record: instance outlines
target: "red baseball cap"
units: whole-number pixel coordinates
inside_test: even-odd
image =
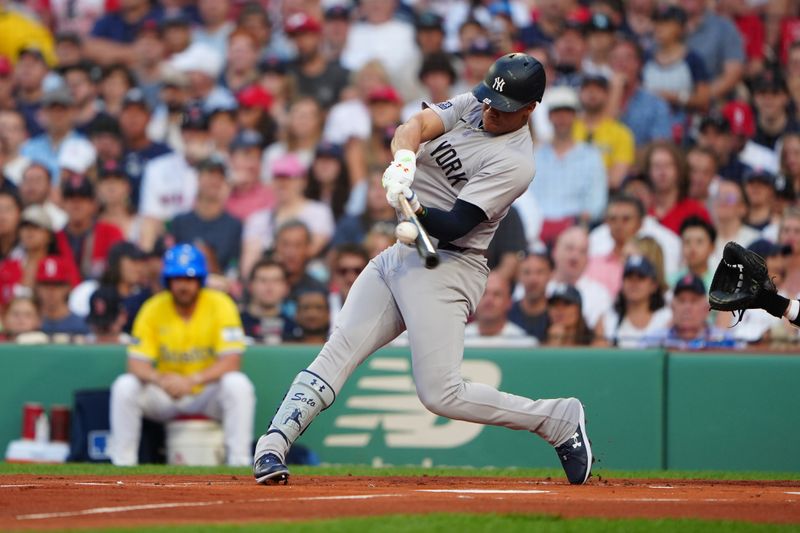
[[[384,85],[376,88],[370,91],[367,96],[367,100],[371,103],[376,102],[389,102],[397,104],[403,104],[401,97],[393,87],[388,85]]]
[[[265,89],[259,85],[254,84],[242,89],[237,95],[237,100],[241,108],[242,107],[258,107],[266,111],[270,109],[273,103],[273,96]]]
[[[38,283],[50,283],[71,284],[72,281],[69,267],[65,258],[57,256],[49,256],[41,260],[38,266],[35,281]]]
[[[305,13],[299,12],[288,17],[285,23],[284,28],[285,33],[288,35],[304,32],[320,33],[322,29],[320,22]]]
[[[751,108],[747,103],[739,101],[730,101],[722,108],[722,115],[730,122],[731,132],[735,135],[739,135],[750,138],[754,136],[756,128],[754,116]]]
[[[9,58],[3,55],[0,55],[0,76],[5,76],[10,75],[13,71],[13,66]]]

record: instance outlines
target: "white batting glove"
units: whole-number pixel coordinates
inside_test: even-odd
[[[382,184],[387,191],[389,187],[394,184],[401,184],[406,187],[410,187],[413,181],[416,168],[416,154],[410,150],[402,149],[396,152],[393,161],[386,170],[383,175]]]
[[[393,185],[387,190],[386,197],[389,204],[396,210],[401,211],[399,200],[400,195],[404,195],[410,206],[412,211],[416,212],[422,207],[415,192],[406,186],[398,185]]]

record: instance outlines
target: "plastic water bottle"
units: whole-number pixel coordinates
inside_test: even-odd
[[[45,443],[49,442],[50,438],[50,427],[48,418],[46,413],[42,412],[38,417],[35,424],[35,442]]]

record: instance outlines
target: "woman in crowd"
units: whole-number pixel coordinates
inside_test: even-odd
[[[235,116],[239,130],[253,130],[258,132],[263,138],[265,145],[273,143],[277,134],[277,124],[270,111],[276,105],[272,94],[260,85],[254,84],[246,87],[237,93],[236,97],[239,106]]]
[[[340,146],[323,142],[317,148],[316,155],[310,169],[308,183],[305,193],[306,198],[320,201],[326,204],[331,208],[335,221],[345,214],[356,215],[363,213],[365,208],[367,183],[363,180],[351,190],[351,186],[343,158],[343,151]]]
[[[643,342],[650,334],[668,327],[672,319],[672,313],[665,303],[663,293],[659,285],[655,268],[649,260],[642,256],[632,255],[626,260],[623,272],[622,288],[611,311],[606,314],[603,323],[604,334],[611,345],[623,348],[634,348],[643,346]]]
[[[228,36],[228,46],[226,67],[222,76],[222,82],[231,92],[235,93],[257,81],[259,74],[257,67],[259,59],[258,43],[252,34],[242,29],[237,29]]]
[[[140,307],[152,294],[150,290],[144,286],[145,280],[145,254],[132,242],[123,241],[114,245],[109,252],[107,268],[100,281],[100,286],[112,288],[119,297],[128,316],[123,331],[129,334],[132,330],[133,322]]]
[[[294,102],[289,109],[288,121],[285,127],[285,134],[282,140],[274,143],[265,149],[262,161],[262,181],[271,182],[274,176],[273,165],[278,159],[287,154],[293,154],[307,169],[313,161],[316,147],[320,139],[322,130],[322,108],[313,98],[303,97]]]
[[[294,220],[299,220],[307,226],[311,234],[311,256],[316,256],[322,252],[328,244],[334,232],[334,221],[331,208],[325,203],[307,198],[304,193],[307,187],[307,171],[299,158],[292,154],[286,154],[274,161],[273,170],[273,184],[277,205],[271,210],[262,210],[252,215],[246,224],[245,233],[249,235],[263,235],[263,249],[271,249],[273,245],[274,232],[285,223]]]
[[[654,190],[654,200],[651,214],[657,218],[661,224],[679,235],[681,225],[685,219],[691,216],[697,216],[710,222],[710,216],[703,204],[688,197],[688,177],[685,159],[680,149],[673,143],[666,141],[658,141],[646,146],[643,157],[643,169],[653,186]]]
[[[138,241],[141,227],[141,218],[131,200],[132,191],[130,181],[122,166],[121,162],[110,160],[98,164],[97,198],[100,206],[99,220],[109,223],[119,228],[126,239],[134,242]]]
[[[601,346],[605,345],[602,335],[598,336],[587,324],[582,313],[582,299],[580,294],[574,286],[560,283],[555,285],[548,299],[547,310],[549,323],[545,345],[550,346]]]
[[[118,117],[121,110],[124,98],[128,91],[132,88],[136,86],[136,81],[129,69],[123,65],[118,64],[114,64],[105,69],[100,85],[100,93],[104,103],[105,112],[114,117]]]

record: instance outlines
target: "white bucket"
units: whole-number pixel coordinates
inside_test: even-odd
[[[225,455],[224,440],[224,434],[219,423],[213,420],[174,420],[166,424],[167,463],[175,465],[204,466],[214,466],[223,464]]]

